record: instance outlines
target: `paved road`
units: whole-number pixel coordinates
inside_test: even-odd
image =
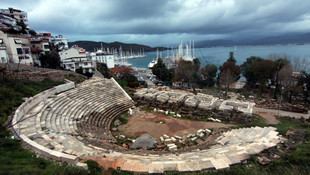
[[[142,72],[140,72],[140,74],[143,78],[147,84],[148,88],[154,88],[155,86],[153,82],[151,81],[150,80],[147,76],[147,74]]]
[[[271,109],[267,109],[254,107],[252,112],[260,115],[266,119],[267,124],[277,124],[279,123],[279,119],[278,121],[275,116],[278,115],[278,110]],[[306,118],[307,120],[310,116],[309,112],[308,114],[297,113],[284,111],[282,111],[280,110],[279,112],[279,116],[288,116],[299,119],[302,117]]]

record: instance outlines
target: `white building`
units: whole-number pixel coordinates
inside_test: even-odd
[[[29,25],[27,13],[23,11],[17,9],[9,8],[7,9],[0,9],[0,14],[2,21],[4,25],[1,27],[5,28],[10,27],[14,27],[16,25],[16,21],[23,21],[27,28],[29,29]]]
[[[100,50],[96,51],[98,52],[93,52],[89,55],[92,61],[96,62],[103,63],[107,64],[107,66],[110,70],[110,68],[114,68],[115,66],[114,59],[114,55],[108,52],[107,52]]]
[[[0,63],[7,63],[8,59],[7,51],[6,50],[6,46],[5,46],[2,38],[0,38]]]
[[[75,71],[81,67],[82,67],[84,73],[85,72],[91,72],[95,71],[95,63],[91,58],[87,57],[85,49],[82,48],[77,46],[73,46],[72,48],[59,52],[60,57],[61,61],[61,66],[68,70]]]
[[[41,66],[41,62],[40,62],[39,58],[41,54],[44,54],[51,51],[49,41],[50,40],[39,37],[33,37],[33,36],[30,38],[29,39],[31,47],[31,53],[33,60],[33,62],[40,66]]]
[[[69,39],[65,37],[61,36],[63,35],[59,35],[54,37],[51,39],[51,42],[55,45],[59,45],[58,49],[61,50],[67,50],[69,48],[68,45],[68,41]],[[63,45],[60,44],[64,43],[63,44]]]
[[[6,46],[6,50],[9,60],[9,62],[14,63],[19,63],[28,65],[32,65],[33,64],[33,60],[31,54],[30,43],[27,37],[23,35],[11,34],[4,34],[1,30],[0,33],[0,37],[3,41],[4,45]]]

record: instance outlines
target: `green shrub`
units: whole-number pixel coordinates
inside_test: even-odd
[[[90,174],[95,174],[93,175],[99,174],[97,175],[101,174],[102,169],[101,168],[97,162],[95,161],[89,160],[85,162],[88,166],[88,170],[90,171]]]

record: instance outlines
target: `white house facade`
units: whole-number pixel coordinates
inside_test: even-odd
[[[77,46],[75,46],[71,48],[70,49],[59,52],[59,53],[61,60],[61,66],[68,70],[75,71],[81,67],[83,70],[83,72],[89,72],[91,73],[95,71],[95,62],[88,57],[87,57],[85,49],[82,48]]]
[[[8,58],[9,58],[9,62],[14,63],[19,63],[29,65],[33,65],[33,60],[31,54],[30,43],[27,36],[14,34],[4,34],[4,33],[0,31],[0,38],[4,41],[2,41],[6,47],[6,50]]]
[[[91,59],[92,60],[96,62],[103,63],[107,64],[107,66],[110,70],[110,68],[114,68],[115,66],[114,59],[114,55],[103,51],[101,50],[96,51],[98,52],[93,52],[89,55]]]

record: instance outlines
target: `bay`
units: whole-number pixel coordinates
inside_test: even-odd
[[[233,51],[238,65],[241,65],[245,60],[251,56],[258,56],[263,58],[267,58],[271,54],[283,55],[287,55],[289,59],[293,60],[298,57],[301,58],[305,58],[310,62],[310,45],[275,45],[271,46],[237,46],[235,51],[235,47],[223,47],[201,48],[195,48],[195,57],[198,57],[200,59],[202,66],[209,64],[215,64],[216,66],[220,66],[228,59],[230,51]],[[156,52],[146,52],[146,58],[141,58],[129,59],[128,62],[132,64],[133,67],[140,68],[147,68],[149,62],[156,58]],[[167,55],[167,51],[161,51],[162,57],[164,57]]]

